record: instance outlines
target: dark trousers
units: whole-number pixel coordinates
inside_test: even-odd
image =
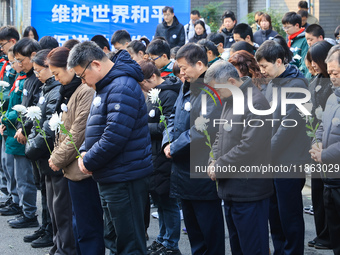
[[[339,240],[340,226],[340,188],[331,189],[326,187],[324,189],[324,202],[327,221],[329,229],[331,244],[331,246],[333,250],[335,255],[340,255],[340,244]]]
[[[73,218],[73,227],[77,250],[77,255],[94,255],[92,254],[101,255],[105,255],[105,248],[103,236],[103,211],[101,205],[97,184],[91,177],[80,181],[74,181],[68,180],[69,190],[72,202]]]
[[[145,237],[144,214],[146,203],[149,182],[148,178],[143,178],[141,179],[119,183],[98,184],[100,196],[106,219],[106,223],[109,228],[106,232],[106,246],[111,249],[111,254],[114,254],[115,249],[117,254],[123,255],[126,254],[133,254],[137,255],[142,254],[146,254],[146,242]],[[112,237],[111,241],[108,237]]]
[[[228,228],[231,250],[233,255],[258,255],[269,254],[269,233],[268,228],[269,206],[270,198],[253,202],[238,202],[224,201],[225,215]]]
[[[304,255],[304,233],[305,229],[304,224],[303,213],[302,190],[306,179],[280,179],[278,178],[274,180],[275,194],[271,197],[269,217],[270,227],[274,248],[274,255],[288,254],[295,255]]]
[[[327,247],[331,247],[331,245],[328,226],[325,211],[323,195],[324,188],[324,184],[321,178],[320,177],[320,173],[312,173],[311,185],[312,201],[314,213],[314,219],[316,231],[316,235],[317,235],[314,239],[315,242],[320,243],[326,246]]]
[[[46,174],[46,185],[47,203],[51,218],[53,233],[53,239],[54,245],[50,251],[50,255],[65,255],[76,254],[76,250],[72,224],[72,205],[68,187],[68,180],[61,175],[51,176]]]
[[[192,255],[225,255],[225,239],[224,224],[223,213],[220,199],[212,200],[187,200],[181,199],[184,220],[190,243]]]

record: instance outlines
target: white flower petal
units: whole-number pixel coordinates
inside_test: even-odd
[[[207,123],[211,120],[203,117],[204,116],[198,116],[200,117],[196,118],[195,123],[195,127],[198,131],[203,132],[207,129],[207,124],[205,123]]]
[[[335,126],[339,126],[340,124],[340,119],[338,118],[333,118],[332,120],[332,124]]]
[[[42,95],[39,99],[39,104],[43,104],[45,101],[45,99]]]
[[[159,98],[159,94],[161,90],[162,89],[158,89],[155,88],[151,89],[148,93],[148,97],[152,104],[158,103],[157,102]]]
[[[25,114],[27,112],[27,108],[25,106],[18,104],[19,105],[15,105],[11,108],[14,110],[22,114]]]
[[[5,88],[10,86],[10,84],[8,82],[4,81],[0,81],[0,87]]]
[[[322,88],[321,85],[319,85],[315,87],[315,92],[317,92]]]
[[[50,128],[52,131],[56,131],[60,129],[60,125],[64,123],[63,122],[61,119],[62,114],[61,113],[58,117],[57,111],[56,113],[52,114],[52,116],[50,120],[49,119],[49,124]]]
[[[28,93],[27,89],[23,89],[23,95],[26,96],[28,95]]]
[[[32,107],[28,107],[25,116],[33,121],[33,120],[38,119],[42,118],[41,117],[41,109],[37,106],[30,106]]]
[[[320,105],[317,109],[316,107],[315,113],[316,117],[318,120],[322,120],[323,112],[322,108],[321,107]]]

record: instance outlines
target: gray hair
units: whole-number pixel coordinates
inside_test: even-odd
[[[90,61],[97,60],[101,61],[107,58],[106,54],[103,51],[95,42],[91,41],[86,41],[78,44],[73,47],[69,54],[67,62],[68,68],[73,68],[79,65],[80,66],[84,68]]]
[[[340,66],[340,45],[336,45],[332,47],[329,51],[327,57],[325,61],[326,64],[333,61],[338,61],[338,65]]]
[[[207,69],[204,79],[204,82],[208,84],[209,83],[214,80],[216,83],[223,84],[228,82],[229,78],[233,78],[237,80],[241,79],[240,78],[238,73],[235,67],[230,63],[223,60],[218,60]]]

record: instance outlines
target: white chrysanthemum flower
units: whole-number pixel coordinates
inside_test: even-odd
[[[67,105],[64,103],[61,104],[61,109],[63,112],[67,112],[68,110],[68,109]]]
[[[191,109],[191,103],[190,102],[186,102],[184,106],[184,108],[186,111],[190,111]]]
[[[39,99],[39,104],[43,104],[45,101],[45,97],[41,96]]]
[[[332,124],[335,126],[339,126],[340,124],[340,119],[338,118],[333,118],[332,120]]]
[[[0,103],[0,107],[2,107],[4,105],[5,101],[1,102]]]
[[[321,85],[319,85],[315,87],[315,92],[317,92],[322,88]]]
[[[161,90],[162,89],[158,89],[155,88],[151,89],[148,93],[148,97],[152,104],[153,104],[157,103],[159,96],[159,94]]]
[[[62,114],[61,112],[59,115],[56,113],[54,113],[49,121],[49,125],[51,130],[54,131],[58,131],[60,129],[60,125],[63,124],[63,121],[61,120]]]
[[[317,109],[316,107],[315,113],[316,117],[318,120],[322,120],[323,112],[322,108],[321,107],[320,105]]]
[[[10,86],[10,84],[8,82],[4,81],[0,81],[0,87],[5,88]]]
[[[223,129],[228,132],[230,132],[232,129],[232,127],[228,122],[223,125]]]
[[[98,97],[95,97],[93,101],[93,105],[96,107],[99,107],[101,104],[101,97],[97,96]]]
[[[204,116],[198,116],[200,117],[196,118],[195,123],[195,127],[198,131],[203,132],[207,129],[207,123],[211,120],[203,117]]]
[[[39,119],[41,118],[41,109],[37,106],[32,106],[27,108],[27,111],[25,115],[26,117],[32,120]]]
[[[153,109],[149,112],[149,116],[152,118],[156,117],[155,116],[155,110]]]
[[[12,109],[22,114],[25,114],[27,112],[27,108],[24,106],[19,104],[14,106],[13,105]]]

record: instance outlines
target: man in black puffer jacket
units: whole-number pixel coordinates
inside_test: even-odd
[[[219,132],[213,146],[214,159],[210,158],[212,170],[218,167],[232,167],[239,172],[228,172],[212,171],[208,173],[212,180],[218,180],[218,195],[224,202],[225,216],[229,232],[232,254],[256,254],[260,255],[269,253],[269,241],[268,224],[270,197],[273,193],[273,184],[270,173],[266,176],[259,172],[240,172],[247,168],[252,169],[270,164],[271,134],[271,124],[265,120],[272,117],[268,115],[258,115],[251,112],[248,106],[248,99],[252,96],[252,104],[256,110],[267,110],[271,107],[264,96],[252,82],[251,78],[247,77],[240,79],[236,68],[230,63],[223,61],[218,61],[209,68],[204,81],[213,87],[217,84],[230,84],[243,92],[244,100],[238,100],[225,88],[215,88],[225,102],[220,119]],[[234,114],[237,105],[244,105],[244,115]],[[252,94],[248,94],[248,88],[252,88]],[[245,121],[244,125],[239,124]]]
[[[160,36],[165,38],[169,44],[170,45],[170,49],[175,47],[178,46],[183,46],[185,43],[185,39],[184,26],[180,23],[179,22],[177,18],[174,14],[174,9],[171,7],[167,6],[162,9],[164,18],[162,23],[158,24],[156,29],[155,36]]]
[[[94,42],[88,41],[77,45],[71,51],[68,58],[68,66],[74,69],[77,75],[89,86],[96,90],[96,95],[92,104],[87,122],[85,134],[85,141],[80,149],[82,156],[78,162],[80,170],[87,174],[92,174],[94,180],[98,182],[99,191],[106,217],[113,222],[117,238],[111,241],[110,247],[115,246],[117,254],[146,254],[146,246],[144,222],[144,217],[148,188],[148,176],[153,172],[150,134],[149,132],[145,99],[138,82],[144,79],[139,65],[132,59],[126,50],[119,51],[114,57],[112,62]]]

